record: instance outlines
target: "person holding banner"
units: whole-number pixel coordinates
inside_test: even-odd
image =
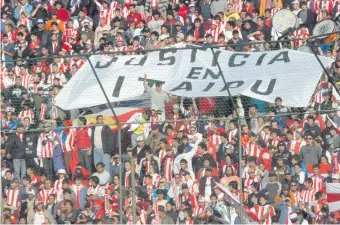
[[[151,100],[151,109],[158,110],[162,111],[161,120],[162,121],[166,120],[165,119],[165,101],[168,101],[169,97],[167,93],[162,90],[162,83],[160,82],[156,82],[155,85],[155,89],[149,86],[148,83],[147,75],[145,72],[144,77],[144,81],[143,83],[145,91],[149,94],[150,94]]]

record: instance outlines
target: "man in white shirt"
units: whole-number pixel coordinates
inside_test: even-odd
[[[93,174],[93,176],[97,176],[99,179],[99,185],[101,186],[105,186],[109,183],[110,179],[110,173],[105,170],[104,169],[105,166],[104,163],[100,162],[96,165],[97,172]]]

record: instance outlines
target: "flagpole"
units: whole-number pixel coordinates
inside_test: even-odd
[[[86,56],[86,57],[98,83],[100,87],[107,102],[109,107],[112,112],[113,116],[115,117],[118,129],[118,135],[117,139],[118,139],[120,163],[119,170],[120,177],[122,177],[122,162],[121,135],[121,125],[118,117],[117,116],[109,99],[97,74],[90,59],[89,55]],[[120,224],[123,224],[123,190],[121,181],[120,180],[119,191],[119,210]]]
[[[224,76],[219,62],[215,55],[215,52],[213,48],[210,48],[212,52],[214,61],[215,62],[217,66],[222,79],[225,85],[229,98],[230,98],[232,107],[235,111],[237,116],[238,126],[238,133],[239,131],[238,138],[238,144],[239,156],[238,154],[239,160],[239,167],[240,181],[239,188],[240,194],[239,198],[240,204],[240,218],[241,224],[243,223],[242,220],[243,215],[242,200],[242,168],[241,164],[242,156],[241,135],[241,119],[234,102],[231,93]]]

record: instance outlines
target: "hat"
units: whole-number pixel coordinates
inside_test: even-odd
[[[90,40],[87,40],[85,44],[93,45],[91,44],[93,44],[92,40],[88,39]]]
[[[145,28],[144,31],[144,33],[151,32],[150,28]]]
[[[182,33],[177,33],[176,37],[178,37],[182,39],[184,39],[184,34]],[[178,108],[179,110],[179,107]]]
[[[57,173],[58,175],[61,174],[65,174],[66,176],[66,171],[63,169],[59,169]]]
[[[44,202],[42,201],[37,201],[35,204],[35,206],[39,205],[40,203],[44,204]]]
[[[44,21],[42,19],[38,19],[37,21],[37,25],[40,24],[44,24]]]
[[[297,214],[296,213],[292,213],[289,215],[289,219],[292,220],[296,220],[297,218]]]
[[[195,4],[191,4],[190,3],[189,8],[196,8]]]
[[[182,26],[182,23],[179,21],[178,20],[175,24],[175,26]]]
[[[15,109],[13,107],[9,106],[6,107],[6,112],[15,112]]]
[[[332,179],[340,179],[340,174],[332,174]]]
[[[168,142],[166,138],[162,138],[161,137],[160,142],[162,142],[166,144],[168,144]]]
[[[290,169],[287,169],[285,172],[286,175],[291,175],[291,173]]]
[[[28,194],[26,195],[35,195],[35,191],[33,189],[29,189],[26,193]]]
[[[53,11],[49,13],[52,15],[57,15],[56,11]]]
[[[293,4],[299,4],[299,2],[300,1],[296,0],[291,3]]]
[[[159,36],[159,40],[162,41],[169,37],[168,35],[164,34],[163,34]]]
[[[19,180],[16,178],[15,178],[11,180],[11,183],[19,183]]]
[[[142,141],[144,141],[144,137],[142,136],[138,136],[137,138],[137,142]]]
[[[81,22],[82,24],[86,23],[90,23],[91,22],[87,19],[85,19]]]
[[[165,212],[165,207],[161,205],[158,206],[158,211],[161,212]]]

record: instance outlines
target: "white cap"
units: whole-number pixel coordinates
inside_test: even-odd
[[[144,137],[142,136],[138,136],[137,138],[137,142],[140,141],[144,141]]]
[[[332,179],[340,179],[340,174],[332,174]]]
[[[291,213],[289,216],[290,219],[292,220],[297,219],[297,214],[295,213]]]
[[[169,36],[165,34],[161,34],[163,35],[160,35],[159,40],[162,41],[169,37]]]
[[[35,195],[35,191],[32,189],[31,189],[26,192],[28,196],[29,195]]]
[[[294,4],[298,4],[299,6],[299,1],[297,0],[295,0],[291,3]]]
[[[63,169],[59,169],[57,173],[58,174],[66,174],[66,171]]]

